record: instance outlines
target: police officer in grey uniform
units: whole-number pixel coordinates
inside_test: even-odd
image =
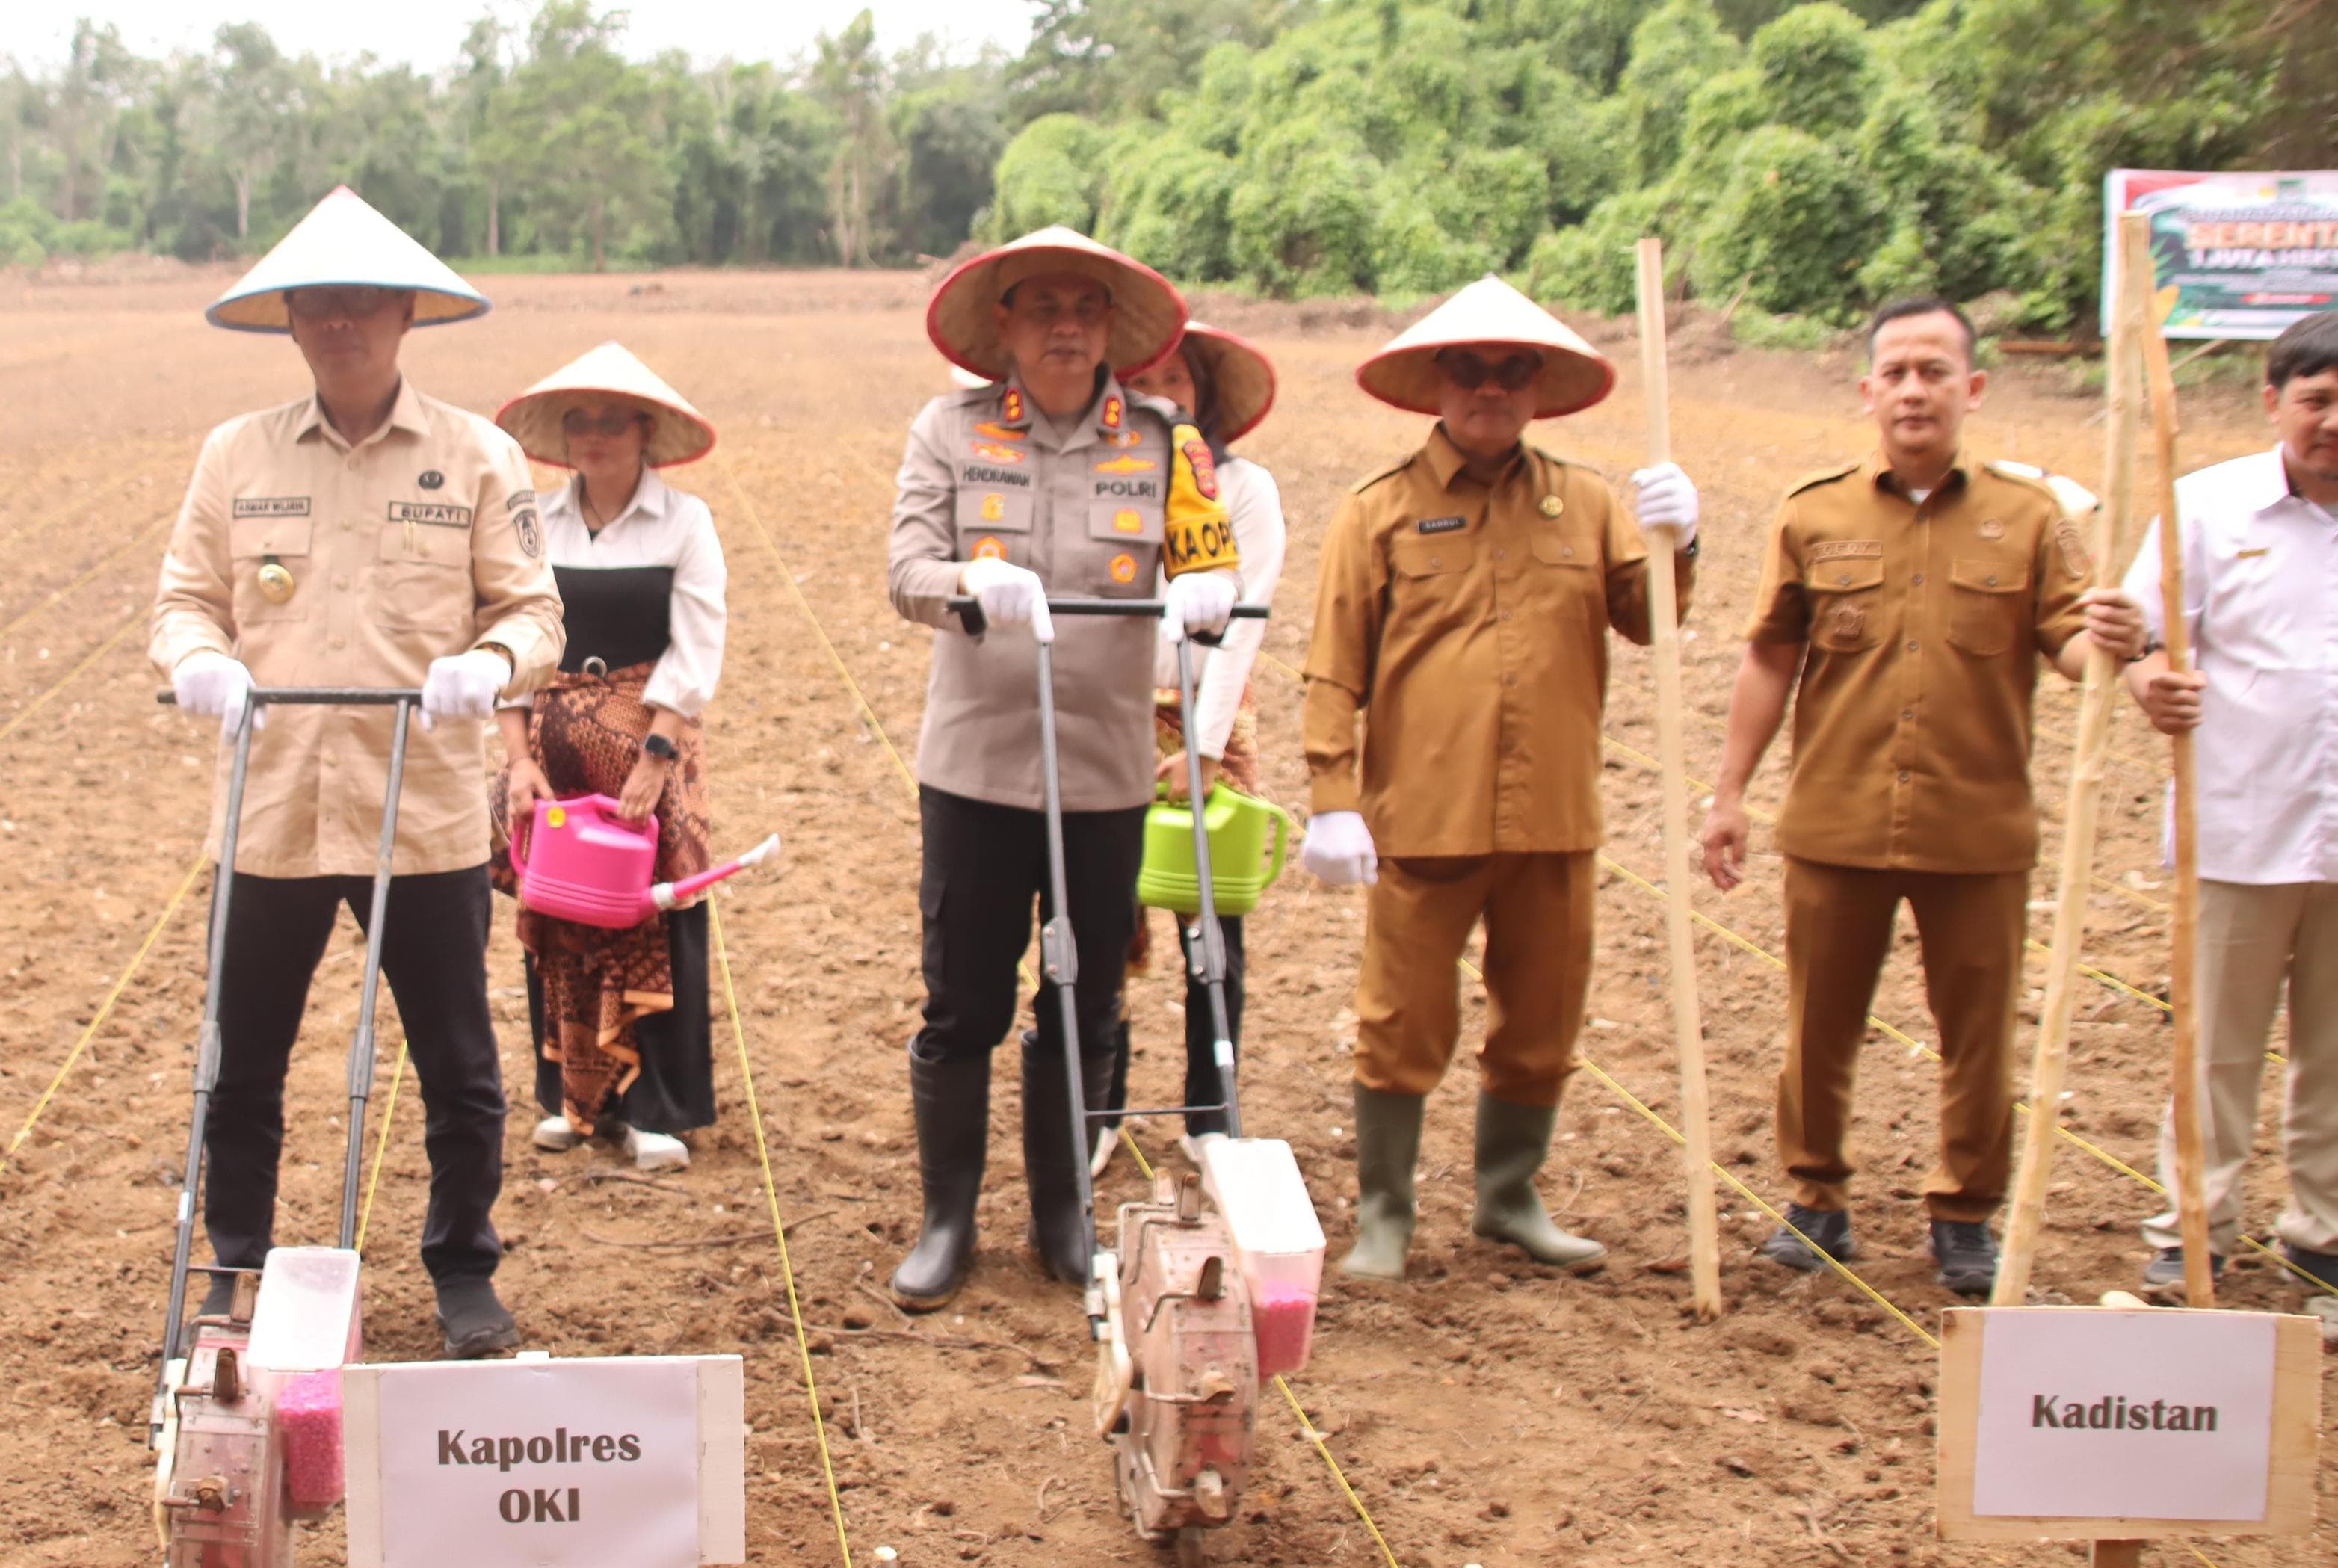
[[[1011,1029],[1034,898],[1050,918],[1033,638],[1054,641],[1068,903],[1079,959],[1075,997],[1089,1108],[1100,1108],[1108,1086],[1125,951],[1131,937],[1145,808],[1154,795],[1153,640],[1223,630],[1241,591],[1238,562],[1207,445],[1170,403],[1129,395],[1118,381],[1173,350],[1186,314],[1176,290],[1151,270],[1066,229],[1031,234],[965,263],[940,284],[928,311],[928,334],[944,356],[987,384],[933,399],[913,423],[899,478],[889,557],[889,593],[899,614],[937,629],[918,767],[923,841],[920,901],[927,1004],[909,1054],[924,1197],[922,1236],[892,1278],[893,1298],[910,1310],[933,1310],[956,1295],[970,1264],[987,1141],[990,1052]],[[1059,1007],[1045,988],[1023,1051],[1024,1152],[1032,1207],[1029,1241],[1056,1278],[1086,1283],[1089,1243],[1077,1196]],[[1170,578],[1163,619],[1049,621],[1046,596],[1148,598],[1159,568]],[[980,602],[988,633],[970,636],[947,603],[960,594]]]

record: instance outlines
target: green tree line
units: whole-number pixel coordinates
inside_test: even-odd
[[[628,58],[623,14],[585,0],[549,0],[524,29],[481,19],[442,69],[286,56],[256,24],[222,26],[207,52],[141,59],[105,24],[80,23],[65,62],[37,75],[0,60],[0,263],[134,247],[197,260],[258,250],[343,181],[442,255],[539,259],[542,264],[896,264],[1062,221],[1128,249],[1183,280],[1278,294],[1426,295],[1496,270],[1548,300],[1609,311],[1629,308],[1631,240],[1662,234],[1680,290],[1763,312],[1844,322],[1888,294],[2001,295],[2003,323],[2054,330],[2090,321],[2100,261],[2100,175],[2112,166],[2316,168],[2338,162],[2338,0],[1034,0],[1029,47],[952,60],[929,41],[888,56],[867,13],[789,63]]]
[[[948,251],[963,240],[990,195],[990,172],[1011,128],[1004,55],[949,61],[928,41],[889,57],[879,51],[868,13],[790,64],[726,61],[701,69],[678,52],[639,62],[623,54],[625,15],[583,0],[549,0],[525,29],[507,30],[489,16],[473,24],[457,58],[434,73],[364,58],[336,65],[283,53],[257,24],[220,27],[208,52],[142,59],[107,24],[83,19],[62,64],[38,75],[0,58],[0,265],[136,248],[195,260],[248,253],[272,242],[334,184],[346,182],[431,249],[447,256],[538,258],[567,265],[884,262]]]
[[[1631,308],[1631,240],[1661,234],[1676,286],[1704,299],[1842,323],[1894,294],[2010,295],[2005,323],[2054,330],[2091,319],[2099,271],[2102,173],[2115,167],[2326,167],[2338,148],[2338,17],[2328,0],[1054,0],[1017,75],[1019,105],[1035,109],[1000,159],[987,231],[997,237],[1061,220],[1135,250],[1180,277],[1288,295],[1365,291],[1402,297],[1448,289],[1488,270],[1507,273],[1540,298],[1611,312]]]

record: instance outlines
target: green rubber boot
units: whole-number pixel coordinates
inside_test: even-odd
[[[1359,1196],[1356,1244],[1339,1266],[1343,1275],[1370,1279],[1401,1280],[1415,1222],[1415,1171],[1423,1118],[1423,1097],[1372,1090],[1360,1083],[1354,1089]]]
[[[1472,1228],[1476,1234],[1516,1244],[1536,1261],[1574,1272],[1592,1271],[1603,1265],[1606,1250],[1601,1243],[1560,1230],[1550,1220],[1534,1181],[1547,1156],[1557,1117],[1557,1107],[1525,1106],[1480,1094],[1478,1103],[1475,1151],[1477,1201]]]

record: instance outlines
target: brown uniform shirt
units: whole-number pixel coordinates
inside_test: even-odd
[[[1806,642],[1793,718],[1793,761],[1775,843],[1787,855],[1832,865],[1943,872],[2000,872],[2033,865],[2038,838],[2029,769],[2037,655],[2054,656],[2083,626],[2088,566],[2078,531],[2045,483],[1962,456],[1921,505],[1905,493],[1881,455],[1808,477],[1787,492],[1772,534],[1748,637],[1756,643]]]
[[[1526,446],[1491,487],[1471,477],[1439,425],[1419,453],[1357,485],[1337,510],[1324,538],[1314,623],[1305,671],[1304,741],[1315,812],[1361,809],[1383,857],[1587,851],[1603,839],[1598,789],[1609,629],[1642,643],[1649,639],[1645,551],[1636,524],[1596,473]],[[1675,569],[1685,614],[1694,564],[1683,554]]]
[[[565,641],[560,602],[545,553],[529,466],[518,445],[489,421],[420,393],[406,382],[384,426],[352,448],[325,419],[313,396],[221,424],[205,440],[164,560],[151,625],[150,659],[165,678],[190,653],[209,649],[241,660],[260,686],[420,687],[430,661],[493,643],[509,652],[515,670],[506,693],[527,691],[558,664]],[[394,710],[378,708],[272,708],[252,743],[237,856],[239,872],[280,877],[372,874],[387,782]],[[448,721],[425,733],[417,716],[410,729],[393,868],[398,875],[458,870],[485,863],[489,852],[483,728],[477,721]],[[222,747],[210,844],[218,852],[231,753]],[[263,593],[260,569],[272,561],[291,575],[289,596]]]

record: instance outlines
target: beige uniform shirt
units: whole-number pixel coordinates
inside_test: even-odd
[[[2037,665],[2083,629],[2089,568],[2078,526],[2043,480],[1963,457],[1921,502],[1907,494],[1880,454],[1804,479],[1787,493],[1771,535],[1748,637],[1754,642],[1806,644],[1793,710],[1793,761],[1775,840],[1783,854],[1835,866],[1990,874],[2029,867],[2037,858],[2038,829],[2029,768]]]
[[[899,477],[889,554],[889,597],[903,617],[938,628],[917,764],[921,784],[992,804],[1038,810],[1043,804],[1035,646],[1027,629],[994,632],[977,642],[946,606],[967,561],[994,555],[1038,573],[1052,597],[1153,598],[1157,575],[1237,565],[1232,531],[1207,448],[1169,402],[1129,395],[1108,377],[1096,400],[1066,436],[1011,382],[946,395],[928,403],[913,423]],[[1144,805],[1154,793],[1153,674],[1157,619],[1057,618],[1054,663],[1062,797],[1066,811],[1108,810]]]
[[[1526,446],[1490,486],[1473,477],[1439,425],[1419,453],[1354,486],[1326,530],[1306,677],[1303,735],[1314,811],[1361,810],[1384,858],[1588,851],[1603,840],[1598,787],[1610,629],[1643,644],[1650,639],[1646,552],[1636,523],[1597,473]],[[1675,557],[1679,613],[1686,614],[1694,567],[1687,554]]]
[[[528,465],[517,444],[487,420],[418,392],[407,382],[383,427],[352,448],[325,419],[314,397],[231,420],[213,430],[203,446],[163,563],[151,627],[150,657],[165,678],[189,654],[208,649],[241,660],[260,686],[420,687],[430,661],[493,643],[512,657],[511,691],[529,690],[557,664],[564,641],[560,603],[545,552]],[[393,709],[274,707],[252,741],[236,870],[282,877],[372,874],[387,786]],[[425,733],[418,714],[410,729],[393,868],[398,875],[449,871],[483,864],[489,852],[482,723],[453,720]],[[221,748],[211,843],[218,852],[231,753]],[[291,575],[290,595],[263,593],[261,568],[273,562]]]

